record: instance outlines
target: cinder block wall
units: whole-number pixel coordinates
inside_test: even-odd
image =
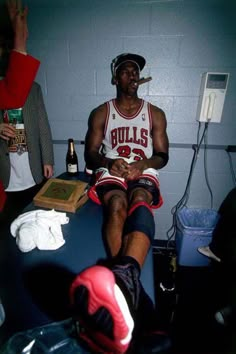
[[[29,52],[41,59],[41,66],[36,80],[42,85],[47,110],[53,135],[55,154],[55,176],[65,170],[65,158],[67,147],[67,139],[71,137],[77,141],[76,149],[79,157],[80,169],[84,168],[83,152],[85,147],[79,143],[84,140],[89,113],[95,106],[115,96],[115,88],[111,85],[110,64],[113,58],[123,52],[133,52],[141,54],[146,58],[147,64],[142,76],[152,76],[152,81],[140,87],[139,95],[162,108],[167,116],[170,145],[170,162],[160,173],[161,189],[165,203],[162,208],[155,213],[156,223],[156,239],[166,239],[166,233],[172,222],[171,208],[178,202],[184,193],[189,174],[193,153],[192,144],[196,144],[198,125],[196,114],[201,77],[205,71],[230,72],[230,77],[221,124],[211,123],[208,129],[206,154],[204,159],[204,149],[200,150],[192,178],[188,203],[188,207],[211,208],[211,194],[206,182],[205,170],[213,196],[213,208],[217,209],[228,192],[233,188],[234,184],[229,157],[225,150],[225,146],[236,144],[236,99],[236,0],[179,0],[174,1],[162,0],[28,0],[29,12]],[[232,162],[235,170],[236,161],[235,154],[231,154]]]

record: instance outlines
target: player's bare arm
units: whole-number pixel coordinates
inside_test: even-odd
[[[167,134],[167,123],[165,113],[159,108],[155,106],[151,106],[152,118],[153,130],[152,128],[153,142],[153,155],[148,161],[149,167],[160,169],[164,167],[167,164],[168,160],[169,146],[169,142]]]
[[[106,114],[106,106],[103,104],[91,112],[88,122],[88,128],[87,133],[85,139],[85,159],[87,168],[94,170],[100,167],[106,167],[107,162],[105,158],[100,154],[100,150],[102,143],[104,135],[104,130]]]

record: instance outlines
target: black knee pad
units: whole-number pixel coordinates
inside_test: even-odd
[[[124,234],[124,236],[132,232],[137,231],[144,232],[150,240],[151,242],[154,238],[155,230],[155,225],[153,213],[150,207],[147,203],[142,202],[137,204],[129,210],[128,216],[125,223],[124,228],[123,236]]]

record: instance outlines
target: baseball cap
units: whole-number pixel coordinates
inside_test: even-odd
[[[112,78],[112,84],[116,83],[114,82],[116,74],[117,69],[123,64],[126,62],[134,62],[138,67],[140,72],[144,67],[146,62],[145,58],[137,54],[128,53],[124,53],[117,56],[117,57],[113,59],[111,64]]]

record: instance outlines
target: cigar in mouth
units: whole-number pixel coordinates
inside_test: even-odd
[[[150,81],[152,80],[152,77],[143,78],[145,77],[141,78],[134,84],[139,85],[140,85]]]

